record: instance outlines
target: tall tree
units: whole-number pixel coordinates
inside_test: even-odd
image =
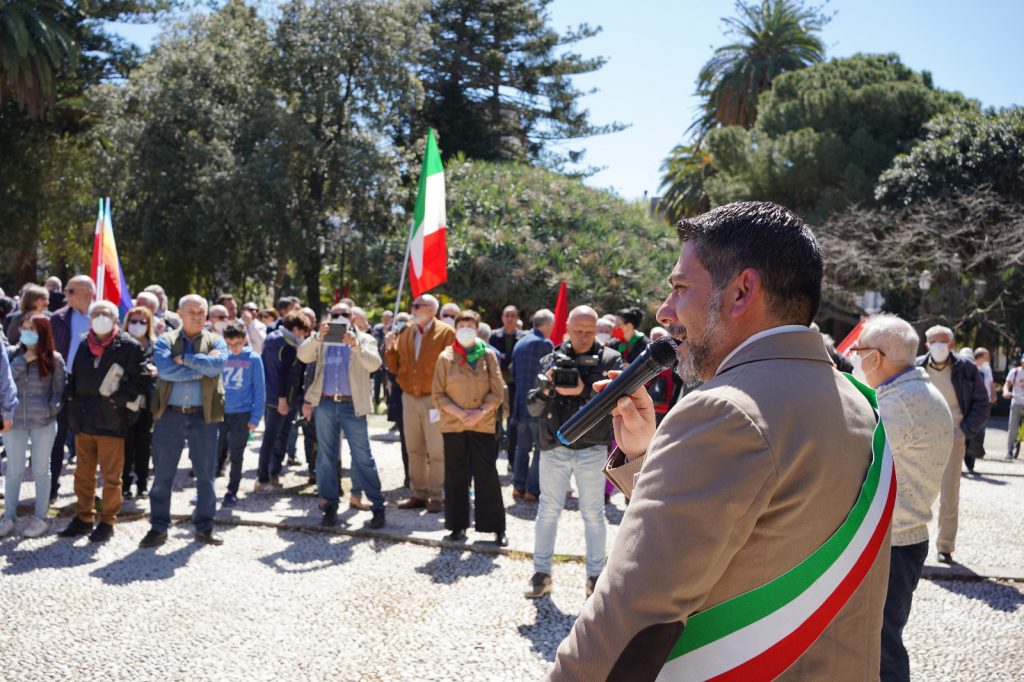
[[[47,108],[53,105],[56,95],[56,74],[66,62],[69,68],[76,67],[78,55],[77,45],[66,25],[69,11],[60,0],[6,0],[0,7],[0,108],[11,95],[33,117],[40,117]]]
[[[710,202],[704,188],[705,180],[715,173],[709,153],[693,144],[681,144],[676,146],[662,164],[661,168],[662,174],[661,195],[658,201],[658,211],[671,221],[675,221],[707,211],[710,207]]]
[[[316,310],[321,306],[321,275],[326,259],[353,249],[352,229],[360,233],[359,247],[390,236],[402,167],[410,162],[414,148],[397,146],[392,141],[404,118],[422,104],[422,88],[413,68],[427,43],[418,21],[424,5],[418,0],[292,0],[283,7],[275,38],[277,81],[289,121],[282,134],[291,152],[283,181],[289,191],[286,222],[290,235],[286,248],[297,266],[306,296]]]
[[[561,35],[550,27],[546,9],[551,0],[433,0],[426,12],[434,45],[424,58],[421,74],[426,92],[426,104],[415,134],[422,135],[427,125],[438,129],[442,153],[446,159],[461,153],[470,158],[493,160],[543,161],[556,168],[582,160],[583,149],[568,149],[576,140],[621,129],[621,124],[594,125],[578,102],[585,93],[573,86],[572,76],[596,72],[606,61],[603,57],[585,58],[567,48],[598,33],[600,29],[583,24]]]
[[[759,95],[771,88],[773,80],[782,73],[799,69],[825,60],[825,46],[819,34],[829,19],[819,8],[807,8],[801,0],[765,0],[750,2],[739,0],[735,7],[737,16],[723,18],[727,34],[736,37],[737,41],[718,48],[698,73],[697,94],[704,100],[700,114],[690,127],[698,147],[708,131],[717,126],[740,126],[750,129],[757,117],[757,104]]]
[[[909,152],[923,136],[925,123],[939,113],[976,110],[978,106],[958,93],[934,89],[929,73],[917,73],[902,64],[896,55],[857,55],[780,75],[771,90],[760,95],[757,120],[751,131],[735,125],[714,129],[704,143],[718,172],[704,183],[713,206],[740,199],[756,198],[777,201],[817,222],[849,205],[873,203],[875,182],[897,154]]]

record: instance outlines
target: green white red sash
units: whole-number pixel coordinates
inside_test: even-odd
[[[873,434],[872,460],[857,500],[845,521],[828,540],[797,566],[768,583],[690,617],[682,634],[657,679],[661,682],[684,680],[733,680],[774,679],[792,665],[818,638],[848,601],[873,565],[889,528],[896,492],[893,457],[880,418]],[[874,391],[846,375],[865,396],[877,412],[877,403]]]

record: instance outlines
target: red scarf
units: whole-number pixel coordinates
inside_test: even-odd
[[[100,341],[96,336],[95,332],[90,330],[87,337],[88,346],[92,354],[97,357],[101,357],[105,351],[112,343],[114,339],[119,333],[119,327],[116,323],[112,332],[105,341]]]

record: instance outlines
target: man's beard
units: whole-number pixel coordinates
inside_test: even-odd
[[[713,375],[717,367],[712,366],[719,358],[719,352],[725,330],[725,326],[720,316],[723,292],[719,290],[710,297],[707,318],[707,325],[699,338],[694,336],[687,330],[685,355],[677,364],[677,373],[687,387],[694,387],[703,384],[705,376]]]

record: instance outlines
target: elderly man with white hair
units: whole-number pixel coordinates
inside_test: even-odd
[[[990,412],[990,405],[983,377],[975,365],[951,352],[955,338],[952,330],[943,326],[933,326],[926,331],[928,354],[918,358],[917,365],[926,370],[932,382],[946,400],[952,414],[954,425],[954,442],[949,455],[941,486],[937,541],[938,561],[951,565],[958,526],[958,516],[961,469],[966,450],[966,440],[978,435],[984,428]]]
[[[385,362],[402,389],[403,431],[409,458],[409,474],[412,496],[396,505],[401,509],[426,508],[429,513],[440,513],[443,509],[444,453],[443,440],[440,429],[440,413],[433,403],[432,394],[434,372],[438,356],[456,340],[453,327],[436,318],[440,302],[431,294],[421,294],[412,304],[413,323],[398,333],[390,331],[385,338]]]
[[[932,506],[937,496],[953,443],[954,424],[948,404],[922,368],[915,366],[919,337],[910,324],[896,316],[886,314],[869,317],[851,354],[858,376],[876,390],[879,410],[893,454],[898,478],[898,490],[892,522],[889,577],[881,637],[881,680],[909,680],[909,659],[901,637],[909,617],[913,593],[918,583],[928,551],[928,528]]]
[[[125,440],[131,419],[130,413],[140,410],[141,396],[146,391],[149,375],[143,350],[135,339],[119,329],[118,307],[106,300],[93,303],[89,309],[90,329],[77,352],[67,386],[68,419],[74,433],[78,464],[75,471],[74,486],[77,499],[76,515],[61,534],[64,538],[88,534],[91,542],[105,542],[111,537],[122,502],[121,480],[123,469]],[[97,479],[97,465],[103,475],[103,491],[98,525],[94,526],[96,512],[94,498]]]
[[[165,543],[170,525],[171,489],[186,440],[196,480],[198,498],[193,520],[196,532],[195,539],[206,544],[218,545],[224,542],[212,532],[216,498],[214,485],[219,424],[224,420],[224,396],[222,374],[229,352],[224,339],[217,333],[205,328],[208,306],[205,298],[191,293],[180,300],[178,310],[183,326],[161,334],[154,345],[153,360],[158,372],[158,379],[151,405],[154,418],[153,449],[155,472],[151,498],[151,528],[140,543],[140,547],[154,547]]]

